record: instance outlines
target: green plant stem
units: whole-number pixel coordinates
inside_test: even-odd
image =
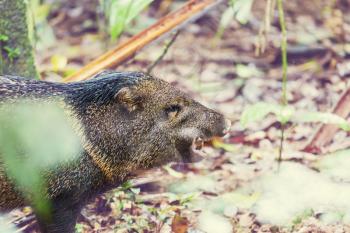
[[[280,144],[279,149],[278,164],[278,170],[280,169],[280,165],[282,161],[283,145],[284,141],[285,125],[286,124],[281,123],[281,133]]]
[[[283,0],[277,0],[279,16],[279,20],[281,29],[282,36],[281,41],[282,66],[282,100],[281,98],[282,105],[287,106],[288,102],[287,97],[287,71],[288,67],[287,52],[287,35],[285,21],[283,6]],[[278,169],[280,166],[280,164],[282,160],[283,146],[284,139],[285,123],[281,122],[281,136],[279,152],[278,163]]]
[[[282,102],[283,106],[288,104],[287,97],[287,71],[288,67],[287,54],[287,35],[285,22],[283,6],[283,0],[278,0],[278,5],[279,19],[281,30],[282,35],[281,42],[282,63]]]
[[[158,64],[164,57],[167,53],[169,49],[175,41],[177,37],[180,33],[180,30],[179,30],[177,31],[176,31],[174,35],[170,41],[166,44],[164,49],[162,53],[156,60],[152,65],[150,65],[146,72],[148,73],[146,74],[150,74],[154,68],[154,67],[158,65]]]

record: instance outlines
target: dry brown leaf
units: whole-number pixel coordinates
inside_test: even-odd
[[[186,233],[189,227],[189,222],[187,218],[185,217],[181,217],[181,215],[180,214],[176,214],[173,219],[171,226],[172,232],[175,233]]]

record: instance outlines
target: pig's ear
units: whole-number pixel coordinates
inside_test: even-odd
[[[141,96],[140,96],[136,93],[137,91],[129,87],[125,87],[121,89],[115,94],[115,98],[117,101],[119,103],[124,107],[130,112],[134,111],[140,108],[141,106],[142,100]]]

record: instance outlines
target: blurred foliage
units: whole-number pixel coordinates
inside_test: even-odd
[[[8,174],[16,183],[18,187],[24,194],[26,198],[32,202],[35,209],[41,214],[47,216],[50,212],[50,204],[46,198],[45,191],[45,182],[43,178],[43,172],[48,169],[51,169],[59,163],[71,160],[79,153],[80,140],[75,133],[62,108],[56,105],[46,103],[36,104],[25,102],[5,104],[1,107],[0,116],[0,155],[6,167]]]
[[[233,152],[233,153],[237,151],[237,147],[234,145],[229,143],[225,143],[221,140],[223,139],[214,138],[212,141],[212,144],[214,148],[223,149],[225,151],[229,152]]]
[[[290,106],[280,105],[262,102],[246,107],[241,116],[241,124],[246,127],[250,123],[258,121],[264,119],[267,115],[271,113],[275,115],[280,123],[284,124],[289,121],[299,123],[316,123],[333,124],[338,125],[338,127],[346,131],[350,131],[350,124],[343,118],[337,115],[330,113],[316,112],[301,110],[296,110]]]
[[[30,36],[33,43],[37,49],[42,50],[47,48],[51,46],[55,43],[56,39],[54,32],[52,28],[49,24],[47,18],[50,12],[53,5],[49,2],[38,0],[29,0],[29,5],[28,10],[29,18],[28,16],[29,22]]]
[[[257,67],[253,64],[246,65],[242,64],[237,64],[235,67],[236,72],[238,77],[243,78],[260,77],[262,77],[264,73]]]
[[[300,224],[301,222],[309,217],[313,216],[314,214],[314,213],[313,209],[305,209],[303,212],[294,217],[294,219],[292,221],[292,225],[294,226]]]
[[[52,66],[53,71],[56,72],[64,70],[66,67],[68,63],[68,58],[65,56],[58,54],[56,54],[51,57],[50,62]]]
[[[137,18],[141,12],[153,2],[153,0],[100,0],[100,5],[106,20],[105,20],[107,31],[110,36],[112,41],[115,41],[131,22]],[[55,43],[56,39],[54,32],[47,19],[51,11],[55,4],[59,4],[59,1],[54,1],[28,0],[29,6],[28,8],[30,33],[32,41],[35,42],[36,48],[40,50],[45,49],[51,46]]]
[[[198,228],[202,231],[208,233],[231,233],[232,231],[232,226],[227,218],[224,217],[216,214],[210,211],[202,211],[198,217]]]
[[[112,41],[117,39],[123,31],[126,26],[134,19],[139,15],[141,11],[151,4],[153,0],[99,0],[108,23],[108,31],[111,37]]]
[[[10,61],[13,62],[14,58],[18,57],[20,55],[20,51],[19,48],[12,48],[8,46],[3,46],[3,50],[7,53],[7,57],[8,56]],[[0,42],[7,42],[9,41],[9,37],[7,35],[1,34],[0,35]]]
[[[221,17],[216,37],[221,37],[224,31],[235,18],[239,23],[244,24],[246,24],[251,16],[252,5],[254,0],[230,0],[229,2],[230,6],[224,12]]]
[[[177,194],[192,193],[200,191],[214,192],[216,185],[216,183],[214,179],[210,176],[198,176],[200,175],[185,179],[178,182],[174,183],[169,186],[169,191],[170,191]]]
[[[83,233],[84,231],[84,225],[79,223],[77,223],[75,227],[75,232],[78,233]]]
[[[19,57],[19,56],[21,53],[19,48],[12,48],[8,46],[5,46],[3,47],[6,52],[8,57],[11,62],[13,62],[15,58]]]
[[[248,209],[250,208],[258,201],[261,194],[258,192],[251,193],[247,193],[242,190],[238,190],[234,192],[228,192],[220,195],[212,199],[208,200],[201,198],[196,199],[193,204],[199,209],[212,211],[213,212],[217,214],[224,214],[228,207],[229,208],[233,209],[235,207],[239,209]]]
[[[253,3],[254,0],[230,0],[230,3],[232,7],[232,13],[237,21],[241,23],[242,24],[246,24],[251,16],[251,12]]]

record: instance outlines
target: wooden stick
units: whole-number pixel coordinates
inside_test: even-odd
[[[200,13],[204,13],[209,8],[221,2],[221,0],[190,0],[181,8],[167,15],[148,28],[134,36],[114,49],[105,53],[85,66],[77,72],[65,79],[64,82],[68,82],[85,80],[91,78],[95,74],[102,70],[115,67],[133,56],[135,53],[148,44],[168,32],[170,32],[175,29],[181,24],[192,18]]]
[[[317,131],[311,140],[305,147],[303,150],[304,151],[311,153],[319,154],[323,152],[325,146],[330,143],[335,133],[337,132],[338,128],[336,125],[332,125],[326,124],[328,125],[322,125]],[[344,92],[334,108],[333,113],[338,115],[344,118],[347,118],[350,113],[350,88]]]

